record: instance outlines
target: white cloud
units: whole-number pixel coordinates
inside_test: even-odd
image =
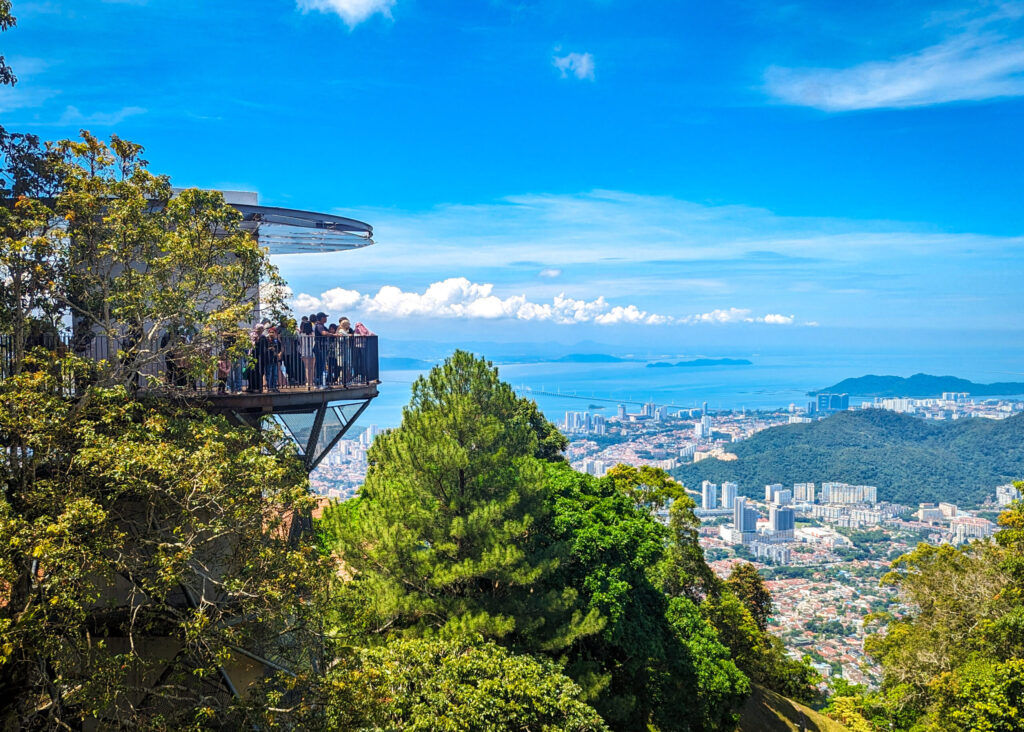
[[[556,278],[560,276],[562,272],[560,269],[547,268],[540,271],[538,276],[545,278]]]
[[[787,325],[793,324],[795,317],[792,315],[772,314],[768,314],[761,318],[757,319],[758,322],[763,322],[768,324]]]
[[[593,81],[595,78],[594,71],[595,67],[593,54],[589,53],[579,53],[573,52],[563,56],[555,56],[553,59],[554,66],[559,69],[562,78],[567,78],[570,73],[578,79],[584,79]]]
[[[503,297],[494,294],[494,285],[489,283],[475,283],[461,276],[432,283],[422,293],[403,290],[393,285],[382,286],[373,296],[342,288],[334,288],[324,292],[318,298],[304,292],[293,298],[292,306],[299,313],[323,309],[340,316],[350,310],[386,318],[426,318],[505,319],[572,324],[594,323],[600,325],[636,324],[651,325],[710,323],[750,323],[787,324],[793,322],[793,317],[774,314],[752,318],[750,310],[734,308],[680,318],[645,311],[635,305],[613,306],[602,296],[589,300],[568,297],[563,294],[555,295],[550,302],[534,302],[522,294]]]
[[[128,106],[114,112],[107,113],[97,112],[88,115],[81,113],[79,109],[73,106],[67,106],[57,123],[61,126],[72,125],[85,125],[108,126],[116,125],[128,117],[143,114],[147,111],[144,107]]]
[[[396,0],[297,0],[297,7],[304,12],[315,11],[329,13],[333,12],[341,17],[350,29],[374,15],[378,13],[386,17],[391,18],[391,9],[395,4]]]
[[[750,313],[750,309],[732,308],[726,309],[716,309],[709,312],[691,315],[681,318],[681,322],[694,324],[701,323],[714,323],[718,324],[742,322],[751,322]]]
[[[1024,40],[1014,25],[1024,13],[1024,4],[1007,3],[990,15],[961,22],[954,35],[918,51],[890,59],[870,61],[846,68],[769,68],[765,76],[767,92],[784,102],[833,112],[883,108],[904,108],[960,101],[974,101],[1024,95]]]

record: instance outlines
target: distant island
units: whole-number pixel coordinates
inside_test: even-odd
[[[571,354],[555,359],[551,362],[560,363],[619,363],[629,361],[629,359],[622,358],[606,354]]]
[[[944,392],[966,392],[973,396],[1016,395],[1024,394],[1024,382],[1002,382],[987,384],[981,384],[951,376],[937,376],[919,373],[908,378],[895,376],[868,375],[856,378],[846,379],[828,388],[807,392],[812,396],[822,393],[845,393],[856,396],[887,397],[938,397]]]
[[[752,361],[745,359],[719,358],[702,358],[685,361],[680,361],[675,363],[665,362],[653,362],[646,364],[647,368],[670,368],[689,367],[733,365],[752,365]]]
[[[703,480],[738,482],[742,495],[760,496],[764,485],[779,482],[789,486],[798,482],[840,481],[878,486],[878,499],[912,505],[919,502],[944,500],[974,506],[994,491],[995,486],[1024,478],[1024,414],[1001,420],[977,419],[931,421],[883,410],[872,409],[843,412],[815,422],[771,427],[727,448],[738,458],[729,462],[711,458],[674,469],[673,475],[689,488],[698,488]]]

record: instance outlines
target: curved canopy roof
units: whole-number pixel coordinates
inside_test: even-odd
[[[295,209],[258,205],[258,195],[254,192],[222,191],[225,202],[238,210],[243,216],[243,228],[255,233],[261,245],[267,247],[272,255],[343,251],[373,245],[373,229],[369,224],[353,219],[336,215]]]

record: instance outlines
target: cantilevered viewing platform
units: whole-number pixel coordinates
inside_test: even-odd
[[[260,427],[267,418],[274,419],[293,443],[310,471],[316,466],[346,433],[379,392],[378,343],[377,335],[301,334],[276,322],[280,336],[270,357],[256,330],[263,320],[258,283],[252,283],[251,322],[238,324],[250,332],[243,349],[235,340],[195,340],[198,336],[161,330],[154,337],[134,338],[119,328],[113,335],[89,325],[72,325],[70,332],[38,334],[26,346],[40,346],[100,363],[131,369],[139,392],[200,405],[237,423]],[[370,224],[339,215],[261,205],[255,192],[222,191],[225,202],[242,214],[241,228],[252,234],[271,256],[350,251],[375,244]],[[0,334],[0,380],[13,372],[14,341]],[[198,352],[219,364],[213,372],[198,376],[185,365],[189,353]],[[279,363],[276,387],[266,377],[270,358]],[[76,392],[76,385],[69,382],[65,388]]]

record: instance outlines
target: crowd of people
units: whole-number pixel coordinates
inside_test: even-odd
[[[353,326],[348,318],[343,316],[335,323],[328,323],[328,314],[318,312],[301,318],[294,329],[290,323],[274,324],[266,318],[250,332],[250,344],[245,357],[232,359],[226,355],[218,362],[218,393],[243,393],[278,392],[284,387],[313,389],[324,389],[352,384],[365,377],[366,339],[357,337],[373,335],[361,322]],[[234,343],[226,343],[226,350],[233,348]]]

